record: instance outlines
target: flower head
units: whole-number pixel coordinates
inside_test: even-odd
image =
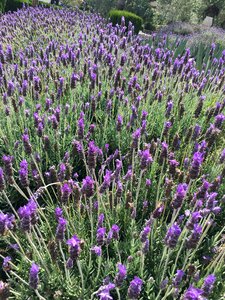
[[[128,290],[128,299],[130,299],[135,300],[139,298],[141,291],[143,282],[139,277],[135,276],[133,280],[130,283]]]
[[[116,285],[117,286],[121,286],[125,278],[126,278],[127,270],[125,266],[126,265],[124,265],[120,263],[116,266],[118,267],[118,272],[116,276],[114,281]]]
[[[39,278],[38,276],[39,270],[39,266],[37,264],[33,263],[30,269],[29,278],[29,284],[30,288],[35,289],[37,289],[38,285]]]

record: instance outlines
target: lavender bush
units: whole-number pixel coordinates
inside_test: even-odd
[[[1,201],[0,224],[2,268],[6,277],[4,281],[0,281],[0,299],[9,299],[107,299],[222,299],[224,291],[224,232],[225,124],[224,76],[225,51],[219,59],[214,57],[215,47],[211,47],[207,63],[198,69],[189,49],[182,55],[168,49],[163,39],[156,47],[146,45],[139,36],[135,36],[132,24],[113,27],[98,15],[91,15],[77,11],[40,8],[25,8],[16,12],[3,15],[0,20],[0,87],[1,93],[0,126],[0,151],[1,155],[0,184]]]

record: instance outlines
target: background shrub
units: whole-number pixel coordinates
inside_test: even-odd
[[[128,11],[132,12],[143,18],[144,24],[145,29],[149,30],[153,30],[154,29],[153,18],[153,13],[152,9],[150,5],[150,1],[148,0],[126,0],[124,9]]]
[[[116,8],[116,0],[88,0],[86,1],[88,6],[95,11],[100,13],[104,15],[108,15],[109,11],[114,8]]]
[[[6,0],[1,0],[0,7],[0,12],[4,12],[6,3]]]
[[[135,28],[135,32],[138,33],[142,28],[143,23],[143,19],[142,18],[138,16],[133,13],[123,10],[111,10],[109,14],[110,19],[113,24],[113,25],[120,24],[122,16],[126,17],[125,18],[126,26],[128,26],[129,22],[132,22]]]
[[[28,0],[6,0],[5,11],[12,11],[12,12],[22,8],[24,3],[26,4],[30,4],[30,1]]]

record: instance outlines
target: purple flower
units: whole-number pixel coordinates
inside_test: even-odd
[[[77,259],[81,251],[81,246],[80,248],[81,241],[75,234],[72,238],[67,241],[67,245],[69,245],[69,249],[70,259],[74,261],[75,260]]]
[[[101,247],[98,246],[94,246],[91,248],[91,252],[100,257],[102,255],[102,251]]]
[[[117,120],[116,127],[117,131],[121,131],[123,123],[123,117],[120,115],[118,115]]]
[[[31,227],[31,225],[35,225],[37,221],[37,205],[35,201],[33,200],[29,200],[28,204],[24,206],[19,208],[18,213],[21,223],[21,227],[23,231],[30,231]]]
[[[10,263],[12,259],[10,256],[8,256],[4,258],[3,261],[2,267],[4,271],[10,271],[11,269],[11,264]]]
[[[55,216],[57,220],[61,217],[62,217],[63,213],[63,211],[60,207],[56,207],[55,212]]]
[[[100,287],[97,293],[97,294],[100,299],[101,300],[113,300],[113,299],[110,295],[110,290],[114,289],[115,288],[115,284],[109,283],[108,284]]]
[[[151,230],[150,226],[148,226],[144,227],[145,228],[141,231],[140,235],[140,239],[143,244],[146,240],[147,240]]]
[[[8,178],[13,177],[13,168],[12,163],[14,159],[14,157],[12,156],[3,155],[2,160],[4,165],[5,173]]]
[[[138,146],[138,142],[141,136],[141,130],[139,127],[132,135],[132,140],[133,138],[132,144],[132,148],[136,149]]]
[[[78,137],[81,141],[84,137],[84,129],[85,125],[84,123],[83,114],[82,114],[79,119],[78,122],[77,127],[78,125]]]
[[[195,211],[197,212],[193,212],[190,219],[187,223],[186,226],[188,229],[193,230],[195,224],[199,222],[202,217],[199,211]]]
[[[19,179],[21,183],[21,184],[23,187],[27,187],[29,186],[28,173],[28,164],[26,160],[23,160],[20,164],[19,175]]]
[[[61,199],[62,203],[67,203],[72,192],[72,190],[70,186],[66,183],[64,183],[61,188]]]
[[[38,274],[39,272],[39,266],[37,264],[33,263],[30,269],[29,278],[29,284],[30,288],[35,289],[37,289],[39,280]]]
[[[221,114],[220,114],[216,116],[215,119],[215,127],[221,129],[223,123],[225,119],[225,115]]]
[[[87,162],[90,169],[95,169],[96,165],[96,159],[98,152],[98,147],[96,147],[94,141],[90,141],[92,142],[89,142],[88,149],[88,153]]]
[[[174,198],[171,204],[172,207],[176,209],[180,208],[182,205],[182,203],[186,195],[187,191],[187,184],[183,183],[185,184],[179,184],[176,191]]]
[[[28,134],[23,134],[22,136],[23,146],[24,144],[25,153],[29,155],[32,153],[32,147],[30,143],[29,136]]]
[[[165,116],[166,116],[167,119],[171,114],[171,113],[173,106],[173,101],[168,101],[167,103]]]
[[[225,162],[225,147],[221,153],[220,158],[220,162],[221,164]]]
[[[140,151],[141,161],[141,166],[140,166],[142,170],[146,169],[153,161],[152,157],[150,153],[149,149],[147,149],[143,151]]]
[[[185,274],[183,270],[177,270],[177,271],[173,280],[173,283],[174,287],[177,287],[177,289],[182,281],[183,277]]]
[[[198,176],[200,169],[200,167],[203,161],[204,157],[203,158],[203,153],[197,152],[195,152],[193,157],[192,160],[190,171],[190,175],[191,179],[196,179]]]
[[[162,142],[161,147],[162,147],[159,160],[159,161],[161,165],[166,158],[167,160],[168,154],[168,144],[166,142]]]
[[[133,280],[130,283],[128,290],[128,299],[135,300],[137,300],[139,298],[141,291],[143,282],[139,277],[135,276]]]
[[[111,229],[112,233],[112,238],[113,238],[117,240],[119,239],[119,233],[120,229],[118,225],[114,224],[113,224]]]
[[[95,183],[93,179],[89,176],[87,176],[84,180],[83,178],[82,185],[82,192],[85,196],[86,194],[86,197],[90,197],[94,195],[94,183]]]
[[[181,233],[181,229],[180,229],[179,225],[177,225],[176,223],[174,224],[169,228],[165,237],[165,244],[170,248],[175,248],[179,237]]]
[[[164,210],[164,206],[165,208],[164,204],[159,204],[155,209],[152,214],[152,216],[155,220],[156,219],[160,218]]]
[[[186,292],[185,292],[183,297],[182,300],[202,300],[202,296],[203,292],[201,289],[196,288],[192,286],[190,286]]]
[[[3,170],[4,169],[0,168],[0,192],[2,192],[4,190],[5,186],[5,182]]]
[[[56,231],[56,239],[59,240],[64,240],[65,236],[65,234],[67,222],[64,218],[60,217],[58,219],[58,223]]]
[[[2,298],[2,300],[6,300],[8,299],[10,295],[10,291],[9,284],[2,281],[0,281],[0,295]]]
[[[208,275],[205,279],[202,287],[202,289],[204,292],[204,296],[208,296],[212,291],[214,286],[214,284],[216,280],[216,276],[213,274]]]
[[[146,187],[148,187],[148,189],[151,185],[151,180],[150,179],[146,179]]]
[[[101,194],[105,192],[110,186],[111,182],[111,174],[112,172],[108,170],[106,170],[106,173],[104,177],[103,177],[104,179],[102,185],[100,187],[99,191]]]
[[[201,236],[202,232],[202,227],[198,224],[194,224],[194,226],[191,234],[187,240],[186,242],[186,246],[188,249],[192,249],[196,247],[199,240]]]
[[[13,82],[11,81],[9,81],[8,84],[7,90],[7,94],[8,96],[12,96],[14,92],[15,88],[15,86]]]
[[[116,276],[114,281],[116,286],[118,286],[118,287],[122,285],[123,281],[126,279],[127,271],[126,266],[120,263],[116,266],[118,267],[118,272]]]
[[[10,216],[9,214],[5,214],[1,212],[0,213],[0,235],[4,235],[7,231],[13,228],[13,224],[15,219],[13,215]]]
[[[98,221],[97,228],[103,227],[104,218],[105,218],[104,214],[102,212],[98,217]]]
[[[192,136],[192,140],[194,140],[194,141],[199,137],[201,130],[201,125],[200,127],[197,123],[194,128],[193,135]]]
[[[97,229],[96,239],[97,241],[98,246],[102,246],[104,244],[105,240],[106,229],[105,227],[101,227]]]

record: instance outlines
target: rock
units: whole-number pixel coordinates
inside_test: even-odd
[[[207,15],[202,24],[207,27],[212,27],[213,23],[213,18],[208,16]]]

